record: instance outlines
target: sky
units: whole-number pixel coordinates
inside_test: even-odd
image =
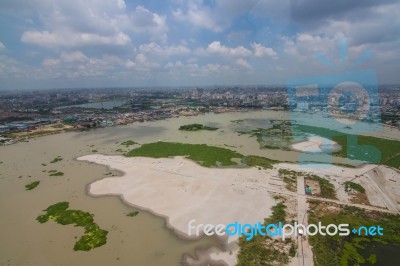
[[[394,0],[216,0],[148,0],[144,1],[114,0],[0,0],[0,90],[55,88],[174,86],[253,85],[265,85],[284,84],[287,80],[303,77],[323,75],[345,71],[362,71],[368,69],[376,71],[378,84],[400,84],[400,1]],[[357,65],[352,64],[367,51],[371,56]],[[346,57],[341,57],[340,43],[347,43]],[[323,54],[332,64],[323,64],[316,54]]]

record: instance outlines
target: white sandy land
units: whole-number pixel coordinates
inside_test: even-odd
[[[94,154],[81,157],[77,159],[109,166],[111,168],[119,170],[125,173],[122,177],[110,177],[96,181],[89,186],[89,193],[93,195],[119,195],[128,203],[150,211],[160,216],[166,217],[167,225],[182,236],[188,237],[188,222],[192,219],[196,219],[196,224],[227,224],[235,222],[254,224],[271,215],[271,207],[275,205],[275,201],[266,190],[257,186],[268,186],[270,175],[268,171],[251,168],[238,169],[230,168],[221,169],[203,167],[190,160],[180,157],[159,159],[139,157],[128,158],[120,156],[107,156],[99,154]],[[216,254],[212,257],[231,261],[225,261],[230,265],[235,264],[237,250],[227,250],[234,256],[223,256]],[[232,242],[237,237],[231,237],[227,242]]]
[[[315,153],[320,153],[325,151],[323,150],[334,150],[332,151],[340,150],[340,146],[335,142],[331,140],[322,137],[316,136],[310,136],[307,141],[304,141],[292,144],[291,147],[295,150],[304,152]]]

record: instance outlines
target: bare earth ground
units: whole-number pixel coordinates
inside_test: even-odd
[[[236,169],[232,168],[209,168],[203,167],[190,160],[180,157],[159,159],[139,157],[129,158],[121,156],[107,156],[99,154],[81,156],[78,160],[92,162],[105,165],[112,169],[116,169],[125,173],[122,177],[109,177],[93,182],[89,187],[89,194],[94,195],[120,195],[125,202],[166,218],[168,227],[172,229],[180,236],[190,238],[195,236],[188,236],[188,222],[192,219],[196,219],[195,224],[227,224],[235,222],[255,224],[270,215],[270,209],[276,202],[271,196],[272,192],[297,196],[297,219],[307,225],[307,209],[306,196],[304,192],[304,180],[299,179],[297,185],[298,189],[297,193],[287,191],[283,182],[276,178],[278,169],[282,168],[316,174],[331,181],[338,190],[338,201],[351,205],[346,197],[339,194],[344,194],[343,182],[350,180],[363,184],[372,205],[383,207],[390,211],[397,212],[399,206],[396,201],[399,197],[389,185],[400,184],[400,175],[393,170],[382,166],[368,165],[358,168],[347,168],[329,165],[303,165],[284,163],[280,163],[271,170],[259,170],[255,168]],[[229,237],[225,243],[225,250],[221,251],[214,248],[208,251],[213,261],[223,261],[230,265],[235,265],[238,248],[234,243],[237,237]],[[292,261],[292,265],[312,265],[312,252],[307,240],[298,238],[298,256]],[[381,178],[370,176],[377,171],[375,175],[382,174]],[[357,175],[361,178],[354,179]]]
[[[196,219],[195,224],[228,224],[237,221],[243,224],[248,223],[253,224],[263,220],[271,214],[270,208],[275,204],[275,200],[264,190],[252,185],[268,186],[268,180],[270,176],[266,171],[255,168],[237,169],[232,168],[222,169],[202,167],[190,160],[181,157],[156,159],[139,157],[129,158],[118,156],[107,156],[96,154],[81,157],[77,159],[106,165],[113,169],[118,169],[126,174],[121,177],[104,178],[91,184],[88,192],[93,195],[120,195],[127,203],[167,218],[167,226],[175,230],[180,235],[184,237],[198,238],[188,234],[188,221]],[[230,265],[234,265],[238,249],[236,245],[228,245],[238,238],[234,236],[227,239],[227,251],[212,255],[213,261],[223,260]]]

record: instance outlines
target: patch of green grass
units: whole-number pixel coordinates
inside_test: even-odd
[[[14,134],[16,133],[7,133],[0,135],[1,136],[5,138],[7,138],[16,139],[17,137],[18,136]]]
[[[345,181],[347,182],[344,182],[345,190],[347,192],[349,192],[353,190],[354,191],[361,193],[365,193],[365,189],[360,184],[349,181]]]
[[[237,266],[252,266],[287,265],[289,262],[289,257],[296,253],[296,248],[294,244],[290,241],[290,248],[288,253],[284,252],[278,245],[274,245],[273,242],[274,240],[268,236],[264,236],[257,234],[250,240],[246,240],[246,236],[244,235],[239,238],[239,244],[240,250],[237,259],[238,259]],[[270,218],[265,219],[265,225],[272,223],[284,222],[286,216],[285,211],[286,207],[284,203],[280,202],[272,208],[272,214]]]
[[[290,170],[284,169],[279,169],[278,174],[282,177],[285,184],[286,184],[286,188],[290,191],[295,192],[297,191],[297,176],[302,173]]]
[[[134,217],[138,215],[140,213],[137,211],[131,211],[133,212],[129,212],[128,214],[125,215],[129,217]]]
[[[163,158],[177,156],[185,156],[203,166],[207,167],[230,166],[237,166],[237,162],[231,160],[235,158],[242,159],[242,163],[248,166],[255,167],[262,167],[265,169],[271,169],[274,163],[277,163],[278,161],[258,156],[245,156],[237,152],[224,148],[205,145],[207,144],[189,144],[165,142],[156,142],[154,143],[144,144],[140,147],[132,150],[124,155],[128,157],[137,157],[144,156],[142,157]]]
[[[52,163],[56,163],[63,160],[64,159],[60,156],[58,156],[51,161],[49,162]]]
[[[245,156],[242,160],[243,163],[249,166],[256,167],[261,167],[265,169],[271,169],[273,168],[273,164],[277,163],[278,161],[270,159],[264,157],[249,155],[251,156]]]
[[[93,154],[94,153],[98,152],[98,150],[92,150]]]
[[[316,175],[307,175],[306,178],[313,180],[318,181],[321,191],[321,197],[332,199],[336,199],[336,193],[335,188],[332,183],[325,179]]]
[[[40,183],[40,181],[34,181],[26,185],[25,186],[26,190],[31,190],[37,187]]]
[[[334,153],[335,156],[357,160],[383,164],[398,169],[400,166],[400,141],[361,135],[352,135],[329,129],[304,125],[297,125],[295,128],[300,131],[315,134],[327,138],[336,142],[342,147],[342,150]]]
[[[174,156],[185,156],[190,159],[198,163],[203,166],[207,167],[218,166],[234,166],[238,164],[231,159],[236,158],[243,158],[243,155],[234,151],[224,148],[209,146],[205,144],[189,144],[166,142],[156,142],[154,143],[144,144],[140,147],[132,150],[125,154],[126,156],[131,157],[137,157],[139,156],[157,158],[162,158]]]
[[[131,140],[128,140],[123,142],[119,145],[124,145],[122,146],[128,147],[139,143],[136,142]]]
[[[284,223],[286,220],[286,213],[285,208],[286,210],[286,206],[283,202],[279,202],[279,203],[271,208],[272,212],[272,215],[269,217],[265,219],[265,223],[268,224],[277,224],[280,222]]]
[[[189,124],[187,125],[183,125],[179,127],[179,130],[186,131],[192,131],[207,130],[214,131],[218,129],[219,128],[213,127],[205,126],[202,124]]]
[[[383,236],[369,236],[354,234],[351,233],[347,236],[341,236],[337,235],[333,236],[328,235],[324,236],[318,234],[314,236],[309,236],[309,241],[313,248],[314,262],[315,266],[338,265],[357,265],[364,264],[368,262],[372,263],[377,262],[379,263],[380,257],[375,254],[374,249],[378,247],[382,250],[391,245],[395,245],[400,247],[400,236],[399,232],[400,224],[400,215],[389,214],[372,211],[367,211],[353,207],[343,207],[337,206],[336,211],[326,204],[315,201],[310,201],[309,216],[309,224],[316,224],[320,222],[325,226],[329,224],[349,224],[350,230],[362,226],[373,226],[380,225],[383,229]]]
[[[50,170],[48,172],[50,177],[51,176],[63,176],[64,174],[65,173],[55,170]]]
[[[95,223],[93,219],[94,215],[80,210],[68,210],[69,206],[69,202],[60,202],[50,206],[45,210],[45,214],[39,216],[35,219],[40,223],[44,223],[51,220],[63,225],[73,224],[77,226],[83,227],[85,230],[84,235],[75,243],[74,248],[75,251],[81,250],[82,251],[88,251],[95,248],[106,244],[108,231],[102,229]]]

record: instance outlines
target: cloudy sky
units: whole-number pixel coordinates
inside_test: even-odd
[[[95,87],[184,86],[200,85],[284,84],[286,80],[296,77],[325,74],[341,71],[375,69],[380,84],[400,83],[400,1],[394,0],[236,0],[149,0],[143,1],[113,0],[0,0],[0,89]],[[346,60],[341,61],[339,43],[347,39],[348,50]],[[357,66],[351,66],[365,51],[372,51],[372,56]],[[323,64],[315,58],[317,53],[324,54],[332,62],[331,66]]]

